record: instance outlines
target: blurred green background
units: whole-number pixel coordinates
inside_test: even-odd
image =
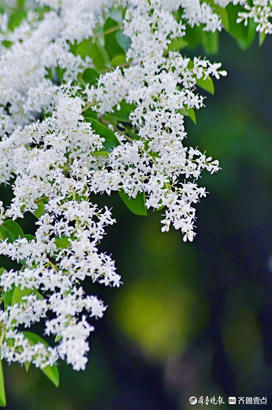
[[[184,244],[178,232],[160,233],[160,216],[154,213],[145,218],[131,215],[116,195],[104,201],[113,206],[118,223],[110,229],[103,245],[115,258],[124,283],[120,289],[109,289],[89,284],[88,289],[102,298],[109,307],[103,319],[95,323],[96,330],[92,337],[89,363],[86,371],[79,374],[66,365],[60,364],[60,386],[57,390],[40,372],[32,367],[27,375],[20,365],[5,366],[8,409],[49,410],[168,410],[190,409],[187,398],[191,395],[270,396],[272,375],[272,151],[272,88],[271,83],[272,61],[272,41],[268,38],[260,49],[256,43],[248,50],[243,52],[230,37],[223,34],[220,39],[220,53],[213,60],[222,61],[230,76],[216,83],[216,96],[207,96],[206,108],[197,114],[197,126],[186,120],[189,134],[188,144],[196,146],[220,160],[222,171],[214,176],[205,175],[201,181],[211,194],[198,205],[198,234],[193,244]],[[25,232],[32,228],[25,223]]]

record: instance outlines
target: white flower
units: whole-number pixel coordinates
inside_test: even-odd
[[[226,75],[220,64],[196,57],[192,60],[178,52],[169,51],[169,45],[186,34],[187,26],[198,26],[207,31],[221,30],[221,21],[214,8],[203,0],[38,0],[39,4],[49,6],[42,16],[30,9],[26,19],[12,31],[8,30],[7,15],[0,16],[0,183],[12,183],[13,198],[6,210],[0,201],[0,226],[5,219],[23,217],[26,212],[35,213],[42,202],[45,210],[37,221],[35,239],[19,238],[12,243],[6,239],[0,242],[0,253],[23,265],[20,270],[4,270],[0,277],[0,286],[5,292],[18,288],[23,295],[18,301],[0,312],[0,321],[4,335],[1,347],[1,357],[9,362],[31,362],[42,368],[63,359],[77,370],[85,369],[89,347],[88,339],[94,328],[89,322],[93,318],[101,318],[107,307],[95,296],[86,294],[82,287],[82,281],[96,282],[106,286],[120,286],[121,280],[112,257],[100,251],[99,245],[108,227],[116,222],[107,206],[101,209],[92,200],[93,194],[123,191],[131,198],[144,193],[147,208],[163,209],[162,231],[168,231],[171,226],[181,232],[184,241],[191,241],[195,238],[196,203],[207,194],[205,188],[197,184],[204,170],[213,173],[219,170],[219,162],[187,144],[184,115],[189,109],[198,110],[204,106],[204,98],[197,89],[198,81],[212,77],[216,79]],[[73,46],[85,39],[98,41],[101,26],[112,8],[121,6],[126,9],[123,25],[124,34],[132,41],[126,55],[126,65],[102,72],[95,86],[89,88],[81,79],[82,71],[93,66],[91,58],[83,58],[73,53]],[[244,6],[238,20],[247,24],[249,18],[253,18],[259,32],[272,33],[271,18],[272,0],[215,0],[216,5],[224,7],[231,3]],[[44,334],[58,337],[53,348],[42,343],[31,344],[22,330],[27,328],[44,320]],[[87,107],[98,113],[97,121],[116,136],[116,143],[105,151],[106,136],[101,137],[83,117]],[[129,116],[131,127],[108,120],[108,114],[120,109],[124,101],[134,107]],[[174,14],[180,7],[184,11],[182,22],[177,21]]]

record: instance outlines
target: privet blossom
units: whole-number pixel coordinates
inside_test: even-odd
[[[41,368],[52,365],[60,359],[66,360],[76,370],[84,369],[87,363],[88,337],[94,329],[89,319],[102,317],[106,307],[96,296],[86,294],[81,284],[85,279],[108,286],[120,286],[121,280],[111,256],[100,251],[99,246],[107,227],[115,222],[112,211],[106,207],[101,208],[91,199],[96,194],[110,194],[115,191],[123,191],[130,199],[144,193],[146,209],[162,210],[162,231],[168,231],[171,226],[181,232],[184,241],[193,241],[195,234],[196,204],[207,192],[197,181],[204,170],[213,173],[219,170],[219,162],[185,143],[187,135],[184,124],[184,111],[197,110],[204,106],[204,98],[196,89],[197,81],[226,76],[220,64],[196,57],[192,60],[177,51],[169,51],[169,44],[185,35],[188,27],[201,26],[203,30],[213,32],[221,30],[221,18],[209,3],[192,0],[39,0],[40,6],[49,6],[40,13],[30,8],[25,19],[12,31],[8,29],[8,15],[1,15],[0,94],[0,183],[12,184],[13,196],[11,204],[5,208],[0,202],[0,224],[9,219],[23,218],[26,212],[35,213],[40,203],[44,204],[43,214],[37,220],[35,238],[19,237],[13,242],[7,240],[0,241],[0,253],[22,265],[19,270],[4,270],[0,278],[1,291],[8,293],[15,289],[22,291],[21,300],[4,308],[0,311],[1,341],[1,357],[9,362],[30,362]],[[120,23],[125,37],[130,39],[126,54],[126,63],[101,73],[97,83],[93,86],[78,80],[81,73],[94,66],[91,57],[82,57],[73,52],[73,45],[90,38],[99,38],[100,29],[108,15],[122,6],[126,13]],[[271,1],[262,0],[246,1],[215,0],[215,4],[225,8],[229,3],[244,6],[238,20],[245,25],[251,17],[257,24],[257,30],[266,34],[271,33]],[[49,346],[43,343],[31,343],[24,332],[34,324],[43,321],[45,335],[55,338],[55,343]],[[105,149],[106,139],[92,127],[92,122],[85,120],[88,110],[95,112],[100,123],[113,132],[116,141],[109,149]],[[121,108],[123,102],[132,107],[129,115],[130,129],[110,122],[106,115]],[[55,81],[57,70],[62,71],[62,82]],[[181,7],[182,17],[179,21],[175,14]]]

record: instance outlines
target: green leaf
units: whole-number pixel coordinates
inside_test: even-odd
[[[233,4],[229,4],[225,9],[227,11],[229,24],[228,31],[236,38],[245,38],[247,35],[247,28],[242,24],[237,24],[238,14],[244,10],[241,6],[234,6]]]
[[[136,106],[135,104],[129,104],[124,100],[123,99],[119,105],[119,109],[116,108],[118,107],[115,107],[113,112],[111,113],[107,113],[107,117],[115,119],[120,122],[124,122],[129,123],[130,121],[129,117],[131,113],[135,110]]]
[[[188,26],[186,29],[186,34],[183,38],[183,39],[188,45],[187,47],[191,48],[195,48],[197,46],[202,43],[202,31],[199,27],[195,26],[192,28]]]
[[[9,20],[8,25],[8,29],[12,31],[18,26],[20,25],[22,21],[26,18],[27,14],[25,10],[16,10],[15,12],[11,14]]]
[[[256,31],[257,24],[255,23],[253,19],[250,19],[248,25],[248,31],[247,44],[246,46],[247,48],[250,47],[254,40],[255,39]]]
[[[225,7],[222,7],[217,4],[216,4],[214,0],[206,0],[206,1],[212,8],[221,19],[222,24],[227,31],[229,30],[229,23],[228,14]]]
[[[22,229],[18,223],[12,220],[5,220],[1,226],[0,224],[0,239],[4,240],[5,239],[9,239],[10,242],[14,242],[17,238],[22,237],[24,237],[24,233]]]
[[[36,240],[35,236],[30,234],[25,234],[24,237],[25,238],[29,241]]]
[[[3,40],[2,43],[3,46],[7,48],[9,48],[14,44],[12,42],[7,40]]]
[[[242,49],[248,48],[252,43],[255,37],[256,31],[256,23],[250,18],[247,27],[243,24],[237,24],[238,14],[243,11],[243,7],[239,5],[235,6],[233,4],[229,4],[226,8],[228,14],[229,24],[228,32],[237,40],[237,42]]]
[[[86,57],[91,55],[92,49],[92,45],[95,43],[93,43],[91,38],[87,38],[89,39],[85,39],[79,43],[75,42],[75,43],[71,45],[71,50],[75,55],[79,55],[81,58],[85,59]]]
[[[263,32],[259,32],[259,45],[260,47],[263,43],[266,37],[266,34]]]
[[[124,203],[131,212],[137,215],[144,216],[148,215],[147,214],[147,210],[145,204],[145,194],[143,193],[139,193],[136,198],[133,198],[129,197],[123,190],[119,192],[119,194]]]
[[[114,31],[110,32],[112,30],[113,30],[117,29],[120,25],[119,23],[114,20],[110,17],[106,20],[106,21],[103,28],[103,32],[107,32],[108,30],[108,33],[104,35],[104,42],[106,50],[111,60],[116,56],[122,54],[123,54],[123,48],[120,46],[118,40],[117,42],[116,34],[120,29],[118,31]]]
[[[28,296],[32,294],[33,294],[33,290],[32,290],[25,288],[23,289],[19,286],[14,289],[14,291],[12,297],[11,305],[18,304],[19,304],[24,296]]]
[[[54,339],[55,343],[59,342],[62,338],[62,336],[60,335],[56,335],[55,337],[55,341]]]
[[[57,388],[59,385],[59,374],[58,367],[55,365],[51,366],[48,366],[44,368],[41,369],[41,370],[49,379]]]
[[[90,85],[96,85],[98,80],[100,76],[99,72],[92,68],[88,68],[84,70],[82,77],[85,82],[86,83]]]
[[[87,122],[91,122],[91,120],[96,119],[94,120],[98,121],[98,113],[94,111],[90,108],[84,112],[84,118]]]
[[[73,46],[72,49],[74,51],[75,55],[80,55],[83,59],[87,57],[87,56],[91,57],[96,70],[101,71],[102,71],[110,65],[110,60],[105,50],[98,42],[94,43],[91,39],[84,39],[77,47]]]
[[[17,303],[19,304],[24,296],[28,296],[32,294],[36,296],[38,300],[42,300],[45,298],[35,289],[31,289],[25,288],[23,289],[19,286],[18,286],[10,291],[6,292],[5,297],[7,293],[10,292],[10,294],[7,298],[7,304],[9,305],[13,305]]]
[[[1,267],[0,270],[0,275],[4,272],[5,268],[3,267]]]
[[[42,201],[38,201],[37,204],[37,208],[34,212],[34,216],[38,219],[45,214],[45,203]]]
[[[112,59],[111,64],[111,66],[114,67],[121,66],[127,63],[126,58],[127,57],[123,54],[121,54],[116,56]]]
[[[26,372],[28,372],[31,364],[32,363],[28,361],[27,360],[24,364]]]
[[[33,289],[33,293],[36,295],[37,299],[42,300],[44,299],[44,296],[39,292],[35,289]]]
[[[186,47],[189,44],[183,39],[185,38],[179,38],[171,41],[171,42],[168,46],[168,51],[177,51],[182,49]]]
[[[0,360],[0,406],[2,407],[6,407],[6,398],[5,391],[4,376],[2,364],[2,360]]]
[[[7,307],[12,305],[12,299],[15,288],[16,287],[12,287],[12,288],[4,293],[4,304],[6,310],[7,308]]]
[[[40,369],[50,380],[57,388],[59,385],[59,373],[58,369],[56,365],[52,365],[54,366],[49,366]],[[38,343],[42,343],[46,346],[48,346],[48,344],[43,338],[36,334],[32,332],[24,331],[24,335],[32,345],[34,345]]]
[[[104,46],[102,46],[98,40],[96,43],[97,48],[99,51],[99,52],[103,59],[105,67],[110,67],[110,63],[111,61],[110,57],[107,52],[107,51]]]
[[[24,331],[23,333],[24,335],[30,343],[32,345],[39,343],[43,343],[46,346],[48,346],[48,343],[41,337],[35,333],[28,331]]]
[[[66,237],[59,237],[55,239],[55,241],[57,248],[62,249],[66,249],[71,245],[69,239]]]
[[[115,147],[119,145],[119,142],[114,133],[114,132],[107,127],[102,124],[98,121],[94,119],[88,119],[90,118],[86,119],[90,122],[92,127],[96,133],[105,139],[105,140],[103,144],[105,150],[109,152]]]
[[[17,7],[20,8],[24,8],[25,6],[25,4],[26,0],[17,0]]]
[[[98,151],[96,151],[92,153],[93,156],[98,157],[108,157],[109,153],[109,152],[102,150]]]
[[[124,35],[122,31],[119,31],[115,33],[115,35],[116,39],[121,48],[126,52],[127,52],[130,47],[131,43],[131,42],[130,38],[128,36]]]
[[[229,29],[229,21],[228,14],[225,8],[220,6],[216,4],[214,4],[213,7],[216,13],[220,16],[222,23],[227,32]]]
[[[109,16],[114,20],[120,24],[123,22],[123,15],[122,10],[118,9],[111,9],[109,13]]]
[[[182,115],[190,117],[191,119],[194,123],[195,124],[197,124],[196,116],[195,112],[193,108],[189,108],[191,109],[185,109],[181,110],[181,113]]]
[[[202,43],[207,53],[211,54],[215,54],[218,52],[219,48],[219,34],[218,32],[212,33],[213,32],[202,31]]]
[[[206,91],[207,91],[212,94],[214,94],[215,90],[214,88],[214,84],[212,79],[209,75],[206,79],[199,79],[196,81],[197,85]]]

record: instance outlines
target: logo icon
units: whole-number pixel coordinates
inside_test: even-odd
[[[193,405],[197,404],[197,398],[194,396],[190,396],[189,398],[189,402],[192,406]]]
[[[235,405],[237,400],[236,401],[236,397],[228,397],[228,404],[233,405]]]

